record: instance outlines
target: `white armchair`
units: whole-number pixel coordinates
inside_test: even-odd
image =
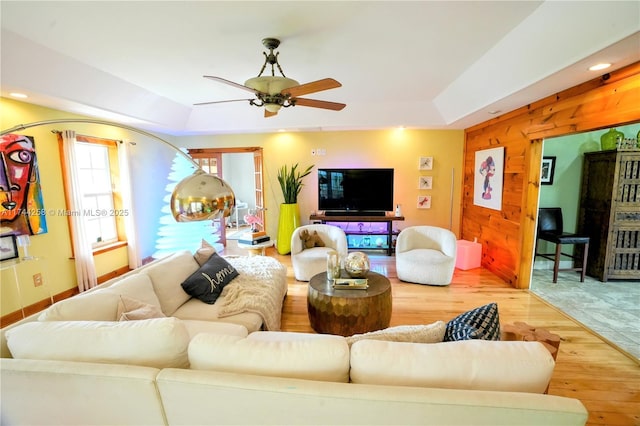
[[[455,266],[457,241],[455,234],[446,229],[432,226],[414,226],[403,229],[397,237],[396,248],[396,267],[398,278],[403,281],[421,284],[436,285],[447,285],[451,283]]]
[[[326,263],[327,253],[332,250],[337,251],[341,259],[347,256],[348,252],[347,241],[346,235],[342,229],[336,226],[321,224],[312,224],[298,227],[294,231],[291,238],[291,259],[295,278],[299,281],[308,281],[316,274],[326,271]],[[310,234],[316,231],[324,243],[326,247],[316,247],[304,249],[300,234],[303,230],[307,230]]]

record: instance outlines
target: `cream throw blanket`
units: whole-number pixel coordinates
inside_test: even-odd
[[[281,324],[281,316],[283,299],[287,292],[286,267],[274,258],[262,256],[229,256],[224,258],[240,273],[237,277],[223,289],[221,296],[223,298],[218,315],[220,317],[232,316],[244,312],[254,312],[262,317],[265,329],[269,331],[279,331]]]

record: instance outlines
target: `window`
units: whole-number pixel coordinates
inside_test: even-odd
[[[76,145],[76,150],[81,187],[82,207],[82,215],[85,219],[89,238],[93,247],[117,241],[118,237],[115,216],[107,213],[115,211],[114,198],[108,147],[104,145],[79,142]]]
[[[79,194],[81,199],[81,207],[73,212],[69,212],[70,215],[79,215],[83,220],[88,238],[94,251],[99,250],[109,245],[126,240],[123,221],[126,213],[118,214],[118,212],[124,212],[119,187],[119,166],[117,141],[78,135],[76,137],[75,150],[77,162],[77,170],[80,182]],[[71,191],[69,187],[64,191]]]

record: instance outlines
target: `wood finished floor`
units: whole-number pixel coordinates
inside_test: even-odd
[[[549,394],[577,398],[583,403],[589,412],[588,425],[640,425],[640,365],[634,360],[611,346],[603,340],[528,290],[518,290],[511,287],[486,270],[478,269],[466,271],[456,269],[452,285],[444,287],[424,286],[400,282],[395,271],[395,258],[382,255],[370,254],[373,270],[390,278],[392,284],[393,310],[390,325],[417,324],[426,324],[439,320],[448,320],[465,311],[490,302],[497,302],[501,323],[526,322],[532,325],[545,328],[561,336],[562,341],[549,390]],[[307,283],[297,282],[293,276],[290,255],[280,256],[274,248],[267,250],[267,255],[274,257],[288,267],[288,294],[284,302],[282,320],[282,331],[313,332],[308,321],[306,303]],[[247,254],[230,242],[224,254]]]

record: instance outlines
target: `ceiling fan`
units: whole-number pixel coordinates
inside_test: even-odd
[[[331,78],[327,78],[300,85],[296,80],[285,77],[277,58],[279,52],[273,52],[280,44],[280,40],[273,38],[264,38],[261,43],[269,50],[269,55],[264,51],[265,61],[257,77],[247,80],[244,85],[219,77],[205,75],[204,78],[213,80],[247,91],[251,92],[255,95],[255,99],[239,99],[197,103],[193,105],[205,105],[230,102],[249,101],[250,105],[265,107],[264,118],[275,116],[282,107],[288,107],[297,105],[338,111],[344,108],[346,104],[298,97],[300,96],[343,86],[339,82]],[[268,64],[271,66],[271,76],[262,76]],[[282,76],[275,76],[275,65]]]

